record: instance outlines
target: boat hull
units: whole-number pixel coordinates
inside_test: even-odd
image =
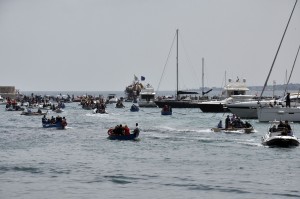
[[[287,120],[293,122],[300,122],[300,108],[291,107],[293,108],[285,107],[262,107],[257,109],[258,120],[261,122],[267,122],[276,120],[280,120],[282,121]]]
[[[157,107],[156,103],[153,101],[139,101],[138,103],[139,107]]]
[[[263,140],[262,144],[266,146],[275,147],[285,147],[283,148],[290,147],[294,147],[299,146],[299,140],[292,136],[275,136],[277,137],[272,137],[263,139]]]
[[[247,134],[254,133],[254,129],[252,128],[227,128],[229,129],[221,128],[212,128],[211,130],[214,132],[220,132],[236,134]]]
[[[220,103],[216,104],[218,103],[215,104],[211,103],[212,104],[208,103],[201,103],[199,104],[199,108],[200,108],[202,112],[210,112],[214,113],[229,112],[229,110],[224,104]]]
[[[199,102],[188,101],[178,100],[157,100],[159,101],[155,101],[155,103],[159,108],[163,108],[166,104],[168,107],[177,108],[199,108]]]
[[[108,131],[108,139],[113,140],[136,140],[138,138],[140,130],[139,132],[139,129],[135,129],[132,134],[128,135],[122,135],[114,134],[113,132],[113,128],[110,128]]]
[[[161,111],[161,115],[172,115],[172,111]]]
[[[139,111],[139,107],[135,106],[137,107],[133,107],[133,105],[130,109],[131,112],[138,112]]]
[[[66,125],[62,125],[61,123],[50,124],[52,123],[43,123],[42,126],[43,124],[43,128],[52,128],[61,129],[65,129],[66,127]]]

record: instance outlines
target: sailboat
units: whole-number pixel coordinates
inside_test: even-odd
[[[268,119],[264,117],[265,114],[261,112],[269,111],[269,109],[261,110],[265,108],[261,108],[263,107],[269,107],[269,104],[274,104],[275,100],[273,99],[262,99],[263,93],[265,89],[271,72],[278,54],[280,48],[285,35],[287,29],[294,10],[297,2],[296,0],[294,7],[292,11],[284,32],[279,45],[275,56],[270,70],[260,96],[258,100],[256,100],[245,102],[234,103],[227,105],[228,109],[234,114],[240,117],[241,118],[254,119],[258,119],[258,113],[260,116],[260,121],[266,120]],[[278,104],[284,100],[284,98],[282,99],[276,100],[277,104]],[[270,117],[274,117],[274,116],[278,119],[279,118],[274,115],[272,116]],[[274,119],[269,120],[267,121],[271,121],[276,118],[272,118]]]
[[[179,90],[178,71],[178,35],[179,31],[177,28],[176,33],[176,40],[177,44],[176,51],[177,49],[176,56],[176,81],[177,85],[176,90],[176,98],[174,99],[163,99],[159,98],[155,100],[155,104],[160,108],[163,108],[166,104],[168,107],[177,108],[199,108],[199,100],[195,100],[191,99],[190,95],[196,95],[200,94],[198,92],[190,91],[183,91]],[[202,97],[198,97],[196,98],[200,98]]]
[[[276,105],[259,107],[257,110],[258,118],[259,122],[266,122],[276,120],[285,121],[285,120],[293,122],[300,122],[300,103],[299,105],[300,97],[300,91],[296,92],[298,93],[288,93],[282,101],[286,101],[286,106],[276,103]],[[294,61],[293,69],[292,69],[288,82],[290,81],[290,78],[294,68],[300,48],[300,46],[299,46],[296,57]],[[287,95],[289,98],[290,104],[287,103]]]
[[[287,104],[285,107],[281,105],[277,105],[275,106],[263,107],[259,107],[257,110],[258,120],[261,122],[266,122],[276,120],[286,120],[292,122],[300,122],[300,106],[296,106],[292,107]],[[263,93],[272,70],[278,53],[282,42],[284,37],[290,21],[297,3],[297,0],[296,0],[285,30],[279,46],[267,78],[263,89],[262,92]],[[299,52],[300,48],[300,44],[299,46],[290,75],[289,79],[290,79],[297,59]],[[299,92],[297,95],[297,100],[299,97]]]

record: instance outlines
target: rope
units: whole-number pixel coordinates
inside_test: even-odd
[[[171,47],[168,55],[167,58],[166,62],[163,69],[163,73],[162,74],[158,85],[157,90],[158,92],[160,85],[161,81],[164,75],[165,70],[169,59],[171,54],[174,43],[176,36],[176,34],[175,34],[173,39]]]

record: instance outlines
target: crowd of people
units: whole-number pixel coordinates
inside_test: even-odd
[[[245,122],[243,121],[238,117],[234,114],[230,117],[228,114],[225,120],[225,129],[234,128],[250,128],[253,126],[248,122],[247,121]],[[218,128],[223,128],[222,123],[221,119],[218,125]]]
[[[130,130],[128,126],[127,125],[123,126],[122,124],[115,126],[113,130],[112,129],[112,134],[117,135],[126,135],[126,136],[130,135]],[[136,128],[134,130],[134,134],[137,130],[138,132],[138,123],[136,123]]]
[[[64,126],[68,125],[67,124],[66,118],[64,117],[60,117],[59,115],[56,117],[52,116],[51,118],[47,118],[45,114],[42,119],[42,123],[45,124],[57,124],[59,123],[63,125]]]
[[[281,132],[282,135],[293,135],[293,133],[290,125],[286,119],[284,123],[281,121],[279,123],[277,126],[277,128],[275,124],[270,128],[270,132]]]

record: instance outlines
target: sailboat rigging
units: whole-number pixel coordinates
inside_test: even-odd
[[[281,45],[285,36],[286,32],[288,27],[293,14],[295,8],[298,1],[299,0],[296,0],[290,16],[284,32],[279,45],[273,61],[270,69],[266,80],[261,93],[259,100],[263,99],[262,98],[262,96],[266,87],[271,73],[274,66],[275,62],[277,58],[277,56],[281,47]]]
[[[173,108],[199,108],[198,103],[200,101],[196,100],[193,100],[188,97],[189,98],[181,98],[182,95],[190,95],[194,94],[197,95],[198,93],[199,92],[187,91],[183,91],[179,90],[179,63],[178,65],[179,57],[179,52],[178,39],[179,31],[177,28],[176,33],[176,95],[175,99],[164,99],[160,98],[157,100],[155,100],[155,104],[159,107],[161,108],[165,106],[165,105],[170,106]],[[169,54],[168,59],[170,55],[170,51]],[[173,42],[172,45],[173,47]]]

